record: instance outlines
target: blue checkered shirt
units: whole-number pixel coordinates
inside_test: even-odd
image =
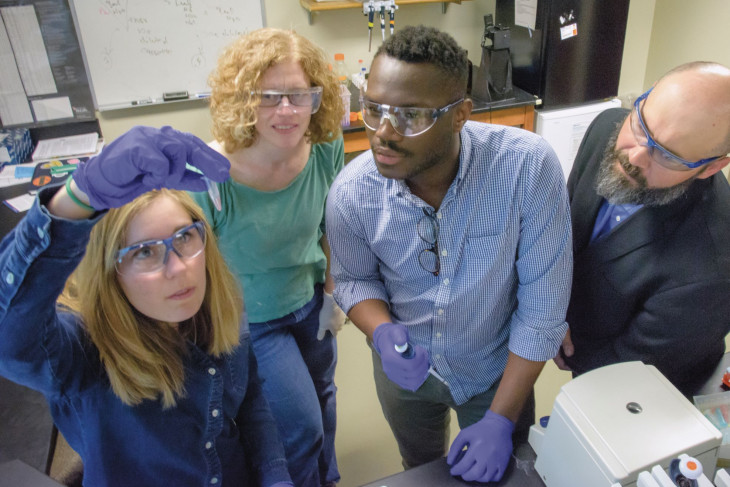
[[[458,172],[435,215],[439,223],[438,248],[441,270],[437,277],[423,269],[418,259],[422,249],[431,247],[418,236],[417,225],[429,205],[411,193],[404,181],[385,178],[378,173],[370,150],[349,163],[336,178],[328,195],[326,227],[331,251],[331,270],[336,282],[335,299],[345,312],[361,301],[374,298],[388,303],[393,321],[407,325],[411,342],[425,348],[436,371],[444,378],[457,405],[486,390],[503,374],[509,350],[530,361],[545,361],[555,356],[567,329],[565,318],[572,277],[572,241],[568,197],[559,161],[550,146],[540,136],[514,128],[467,121],[462,130]]]

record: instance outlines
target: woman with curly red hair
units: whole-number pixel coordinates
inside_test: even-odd
[[[205,194],[194,195],[208,217],[224,256],[241,283],[263,388],[283,437],[290,474],[298,487],[333,485],[340,479],[335,457],[334,441],[336,417],[334,373],[336,361],[335,335],[346,318],[331,296],[334,284],[328,274],[328,247],[324,225],[324,209],[327,190],[344,163],[344,147],[340,126],[343,112],[338,83],[321,49],[293,31],[265,27],[242,36],[225,49],[209,79],[214,141],[209,145],[231,162],[231,178],[220,186],[223,211],[216,211]]]

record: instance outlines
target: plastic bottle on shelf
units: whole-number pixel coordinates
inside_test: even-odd
[[[343,53],[336,53],[334,56],[335,62],[333,68],[334,68],[334,72],[341,84],[348,86],[348,71],[345,62]]]
[[[358,89],[362,88],[366,78],[366,73],[367,69],[362,59],[358,59],[358,71],[351,75],[351,80],[354,86],[358,88]]]
[[[340,83],[340,94],[345,110],[345,111],[341,120],[341,126],[345,127],[350,125],[350,114],[351,94],[349,89],[348,72],[345,63],[343,53],[336,53],[334,56],[335,62],[333,68],[334,72]]]

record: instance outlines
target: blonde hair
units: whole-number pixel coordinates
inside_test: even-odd
[[[239,331],[243,308],[242,295],[235,279],[229,270],[216,244],[216,239],[209,226],[205,225],[206,241],[204,250],[207,282],[205,296],[200,310],[190,319],[180,324],[179,329],[143,315],[132,306],[126,297],[119,282],[114,265],[116,253],[125,245],[129,222],[155,199],[164,196],[175,199],[193,220],[206,221],[203,212],[189,195],[181,191],[163,189],[144,194],[123,207],[111,210],[92,230],[85,256],[68,281],[58,302],[79,315],[90,339],[96,347],[114,392],[126,405],[138,405],[144,400],[161,400],[164,408],[175,407],[177,399],[185,395],[183,358],[187,353],[185,338],[189,339],[215,357],[232,352],[239,342]]]
[[[327,62],[323,51],[310,41],[293,31],[271,28],[263,28],[241,36],[225,49],[208,81],[211,88],[210,108],[213,123],[212,132],[216,140],[222,143],[226,151],[230,153],[238,149],[249,147],[256,141],[256,131],[258,96],[250,94],[260,88],[260,79],[265,71],[276,64],[291,61],[298,62],[312,86],[323,86],[321,107],[311,118],[306,137],[312,143],[331,141],[339,134],[344,108],[340,97],[338,80]]]

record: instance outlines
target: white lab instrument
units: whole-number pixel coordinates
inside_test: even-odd
[[[714,484],[715,482],[716,487],[730,487],[730,474],[726,470],[722,469],[718,469],[715,475]]]
[[[637,481],[642,471],[651,471],[656,465],[668,473],[671,461],[685,454],[695,458],[703,465],[706,477],[713,478],[722,435],[654,366],[636,362],[626,362],[600,368],[584,374],[564,385],[556,398],[547,427],[535,425],[531,428],[529,441],[538,456],[534,467],[548,487],[638,487]]]

